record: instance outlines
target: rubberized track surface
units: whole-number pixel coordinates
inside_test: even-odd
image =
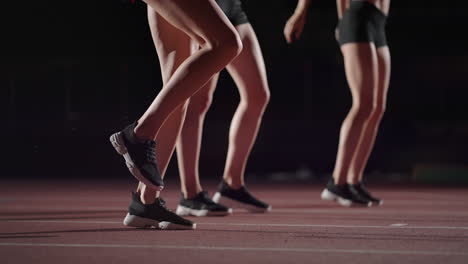
[[[468,263],[468,188],[407,187],[398,189],[377,187],[371,189],[386,200],[382,208],[344,208],[318,199],[321,189],[320,185],[249,185],[250,190],[273,205],[273,211],[267,214],[254,214],[238,211],[227,217],[190,218],[198,223],[196,231],[168,231],[127,228],[122,225],[134,182],[116,182],[98,183],[88,180],[79,182],[0,182],[0,263],[235,263],[445,263]],[[175,183],[163,190],[163,197],[167,200],[169,208],[175,208],[180,194]],[[209,186],[208,190],[213,194],[214,186]]]

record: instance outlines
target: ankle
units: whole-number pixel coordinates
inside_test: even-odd
[[[226,177],[222,179],[226,182],[226,184],[232,189],[239,189],[243,187],[245,185],[243,181],[235,179],[234,179],[231,177],[226,178]]]
[[[358,180],[350,179],[352,180],[347,180],[347,182],[346,183],[350,185],[358,185],[360,182]]]
[[[188,188],[190,189],[184,188],[182,190],[182,194],[185,199],[191,199],[195,198],[198,194],[202,192],[203,190],[200,185],[195,188]]]
[[[142,194],[141,193],[140,198],[141,202],[146,205],[153,204],[155,202],[155,198],[154,196],[152,197],[146,196]]]
[[[200,192],[182,192],[184,198],[187,199],[191,199],[195,198],[198,194]]]
[[[140,199],[142,203],[147,205],[152,204],[156,201],[156,198],[158,198],[160,192],[154,192],[145,190],[140,193]]]
[[[332,177],[334,178],[332,178],[333,180],[334,185],[343,185],[347,183],[346,179]]]
[[[145,130],[145,127],[141,125],[141,122],[137,122],[133,130],[134,135],[137,140],[153,140],[154,138],[154,137],[153,133],[151,133]]]

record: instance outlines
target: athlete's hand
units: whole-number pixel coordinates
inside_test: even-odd
[[[305,15],[293,14],[289,19],[286,24],[284,30],[284,35],[288,44],[290,44],[294,41],[299,39],[302,33],[304,27],[305,21]]]
[[[338,43],[339,41],[339,30],[341,22],[341,17],[338,21],[338,22],[335,29],[335,38]]]

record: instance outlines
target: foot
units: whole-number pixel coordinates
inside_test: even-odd
[[[213,197],[213,201],[217,203],[223,204],[229,207],[234,208],[242,208],[247,210],[251,212],[255,212],[260,213],[271,211],[272,207],[269,205],[257,199],[252,195],[248,191],[244,185],[238,189],[233,189],[223,180],[221,184],[219,185],[219,189]]]
[[[350,184],[341,184],[339,185],[335,184],[332,177],[327,184],[326,188],[322,191],[321,196],[321,200],[335,201],[339,204],[346,207],[366,207],[371,206],[372,203],[357,193],[350,191]]]
[[[354,184],[350,185],[350,191],[358,194],[371,202],[373,206],[379,206],[383,205],[383,200],[379,198],[377,198],[371,195],[371,194],[365,187],[362,183],[362,182],[357,183],[359,184]]]
[[[176,213],[181,216],[190,216],[188,215],[197,216],[224,216],[228,215],[232,213],[232,209],[220,204],[214,202],[208,195],[207,191],[203,191],[199,193],[195,197],[191,199],[187,199],[182,197],[177,208]]]
[[[129,170],[134,177],[148,186],[157,190],[163,190],[164,184],[156,163],[155,150],[155,142],[152,140],[141,140],[136,137],[134,130],[136,123],[135,124],[130,125],[120,132],[111,135],[110,140],[113,146],[119,154],[123,156],[126,162],[126,164]]]
[[[128,209],[128,212],[123,222],[125,226],[141,228],[153,228],[172,230],[192,230],[196,228],[196,224],[175,214],[166,208],[164,200],[158,197],[153,204],[143,204],[140,199],[139,194],[133,192],[132,201]]]

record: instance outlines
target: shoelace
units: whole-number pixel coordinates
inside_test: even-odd
[[[258,200],[247,190],[248,189],[244,187],[246,186],[243,186],[238,190],[242,193],[251,199],[253,199]]]
[[[166,207],[166,203],[164,199],[160,198],[156,198],[156,202],[152,205],[155,206],[157,206],[158,205],[166,210],[166,211],[171,212],[173,211],[171,210]]]
[[[203,191],[201,195],[201,199],[207,204],[217,204],[207,195],[209,194],[205,191]]]
[[[149,140],[144,143],[145,145],[145,155],[148,162],[155,163],[156,161],[156,151],[155,147],[156,145],[154,141]]]
[[[367,201],[367,198],[361,193],[360,186],[356,187],[353,187],[349,186],[352,187],[348,189],[350,193],[352,196],[353,197],[358,199],[359,200],[363,201]]]
[[[360,184],[356,186],[356,190],[357,189],[364,194],[368,196],[370,196],[370,192],[361,184]]]
[[[166,208],[166,204],[165,200],[161,198],[157,198],[157,201],[160,206],[164,208]]]

